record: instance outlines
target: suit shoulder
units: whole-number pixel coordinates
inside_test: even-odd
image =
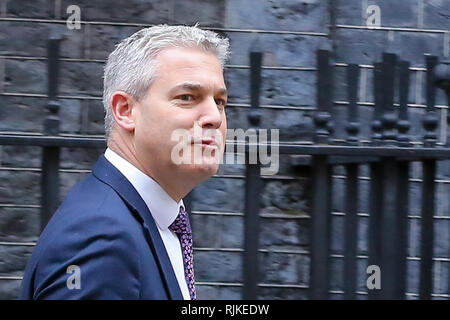
[[[96,181],[92,181],[87,186],[82,183],[76,185],[52,218],[40,237],[33,252],[26,270],[24,279],[29,291],[34,292],[33,298],[60,297],[62,293],[73,295],[77,292],[67,290],[65,282],[68,268],[72,266],[79,266],[85,280],[84,284],[83,297],[99,296],[110,297],[110,294],[117,294],[122,297],[131,297],[138,296],[140,275],[139,246],[136,236],[139,232],[140,225],[126,205],[113,189],[108,186]],[[121,274],[123,278],[117,278]]]

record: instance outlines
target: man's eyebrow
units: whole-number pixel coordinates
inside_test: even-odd
[[[184,89],[192,91],[201,91],[205,89],[205,87],[196,83],[186,82],[177,85],[170,90],[171,93],[173,93],[178,90],[180,89]],[[227,89],[225,88],[220,88],[217,92],[221,95],[227,95],[228,93]]]

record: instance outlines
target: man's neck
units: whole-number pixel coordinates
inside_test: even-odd
[[[178,202],[190,192],[195,187],[192,183],[192,179],[185,179],[181,177],[171,168],[158,168],[158,170],[152,170],[142,165],[137,156],[136,152],[130,149],[130,143],[120,143],[112,137],[110,137],[107,142],[108,148],[116,153],[135,167],[158,183],[168,194],[174,201]]]

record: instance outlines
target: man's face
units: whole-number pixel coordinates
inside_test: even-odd
[[[156,78],[152,84],[145,98],[140,101],[135,109],[135,131],[134,140],[137,157],[141,165],[147,173],[155,178],[159,175],[171,175],[175,173],[183,173],[183,177],[190,176],[205,179],[216,173],[225,147],[226,129],[225,105],[227,100],[226,87],[224,81],[222,68],[218,59],[212,54],[199,49],[175,48],[170,48],[162,51],[157,57],[158,65]]]

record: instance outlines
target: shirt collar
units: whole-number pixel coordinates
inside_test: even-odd
[[[105,158],[119,170],[130,182],[145,202],[151,213],[156,223],[160,229],[165,230],[174,222],[179,213],[181,205],[184,209],[184,204],[182,198],[178,203],[170,197],[166,191],[153,179],[141,171],[128,161],[109,148],[105,152]]]

